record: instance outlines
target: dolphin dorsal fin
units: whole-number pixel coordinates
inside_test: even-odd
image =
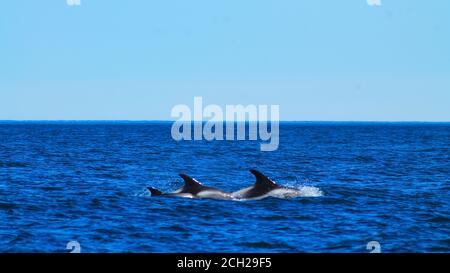
[[[250,172],[256,177],[256,181],[255,185],[256,187],[273,188],[277,187],[277,184],[272,180],[260,172],[254,169],[251,169]]]
[[[201,183],[195,179],[190,177],[182,173],[178,175],[183,179],[185,183],[185,187],[190,188],[198,188],[203,186],[202,183]]]
[[[151,187],[146,188],[151,192],[151,196],[157,196],[164,195],[163,193],[155,188]]]

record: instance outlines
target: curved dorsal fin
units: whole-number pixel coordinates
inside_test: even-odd
[[[255,186],[258,187],[270,188],[274,188],[278,186],[276,183],[266,176],[260,172],[254,169],[251,169],[250,172],[256,177],[256,181]]]
[[[196,188],[204,186],[201,183],[195,179],[188,176],[184,174],[180,173],[179,176],[183,179],[185,183],[185,187],[188,188]]]
[[[151,196],[157,196],[164,195],[162,192],[157,189],[152,187],[148,187],[147,189],[151,192]]]

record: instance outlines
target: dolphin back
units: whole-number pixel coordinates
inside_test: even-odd
[[[250,187],[241,190],[237,192],[233,193],[233,196],[239,199],[256,199],[260,198],[261,199],[266,197],[269,192],[276,189],[281,188],[276,183],[266,176],[260,172],[254,169],[249,171],[256,177],[256,181],[254,185]]]

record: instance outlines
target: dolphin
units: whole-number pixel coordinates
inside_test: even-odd
[[[220,199],[226,200],[227,199],[233,199],[231,194],[218,189],[213,187],[205,186],[200,182],[195,179],[188,176],[184,174],[178,174],[183,179],[185,183],[183,187],[174,192],[170,193],[164,193],[157,189],[152,187],[146,188],[151,192],[151,196],[170,196],[174,197],[197,198]]]
[[[259,200],[271,196],[271,197],[286,198],[291,198],[299,196],[300,194],[299,190],[294,188],[287,187],[281,186],[277,184],[271,179],[260,172],[254,169],[249,171],[256,177],[256,183],[252,186],[235,192],[231,194],[235,199],[246,200]]]

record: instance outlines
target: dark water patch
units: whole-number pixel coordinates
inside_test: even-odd
[[[177,232],[188,233],[190,230],[180,225],[173,225],[171,226],[163,227],[164,230],[172,231]]]
[[[427,248],[425,252],[428,253],[443,253],[448,254],[448,253],[450,250],[450,246],[444,246],[440,247],[439,246],[435,247]]]
[[[288,219],[288,217],[281,215],[269,215],[271,216],[266,216],[260,217],[261,220],[270,221],[279,221]]]
[[[317,218],[313,216],[303,215],[299,216],[296,216],[292,217],[293,219],[301,221],[310,221],[317,220]]]
[[[354,158],[356,161],[365,162],[376,162],[376,159],[374,157],[370,156],[359,155]]]
[[[336,179],[340,181],[349,183],[354,182],[363,182],[363,179],[356,177],[345,176],[343,177],[337,177]]]
[[[123,234],[123,232],[118,230],[109,228],[110,229],[104,228],[99,228],[92,231],[97,234],[111,236],[115,235],[119,235]]]
[[[258,241],[256,242],[245,242],[237,244],[246,248],[255,249],[269,250],[267,251],[274,250],[281,250],[279,249],[287,250],[291,250],[294,248],[289,245],[285,243],[273,242]]]
[[[413,152],[420,153],[432,153],[437,151],[437,149],[433,148],[428,148],[426,149],[422,149],[416,150]]]
[[[0,168],[25,168],[29,167],[29,164],[22,162],[0,162]]]
[[[106,172],[108,173],[102,173],[97,175],[97,176],[102,178],[116,180],[120,180],[124,179],[124,176],[120,174],[114,173],[110,173]]]
[[[27,240],[28,240],[34,237],[33,234],[30,233],[24,230],[19,230],[15,236],[9,243],[9,244],[13,245],[20,242]]]
[[[444,239],[439,241],[440,243],[447,246],[447,250],[450,249],[450,238],[448,239]]]
[[[63,214],[65,213],[57,212],[53,215],[53,217],[61,219],[68,217],[70,215]]]
[[[0,210],[13,210],[19,208],[19,206],[17,204],[11,203],[0,202]]]
[[[427,221],[431,223],[450,223],[450,219],[449,217],[441,216],[437,216],[435,217],[429,218]],[[450,225],[449,227],[449,232],[450,230]]]
[[[64,190],[64,187],[52,186],[44,186],[40,188],[41,190],[46,191],[60,191]]]
[[[93,208],[99,208],[103,207],[102,205],[102,201],[101,203],[100,199],[94,198],[94,200],[93,198],[89,204],[90,207]]]
[[[31,205],[27,205],[25,206],[25,210],[28,212],[37,212],[44,211],[48,209],[48,207],[44,207],[38,204],[33,204]]]
[[[327,197],[322,197],[322,201],[321,202],[322,204],[339,205],[352,205],[356,204],[356,200],[351,200],[347,198],[328,197]]]

